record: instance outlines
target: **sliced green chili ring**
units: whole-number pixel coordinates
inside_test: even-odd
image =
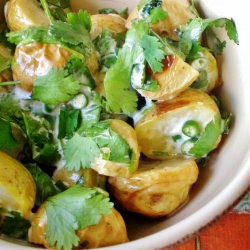
[[[193,120],[189,120],[185,122],[182,128],[182,130],[183,134],[184,134],[189,137],[194,137],[200,134],[201,130],[201,128],[198,122],[197,122]]]
[[[194,146],[197,140],[197,138],[192,138],[182,143],[181,148],[182,153],[186,155],[190,155],[189,152]]]
[[[72,106],[77,109],[81,109],[87,106],[88,104],[88,98],[85,94],[81,93],[83,94],[79,94],[77,95],[70,101]]]

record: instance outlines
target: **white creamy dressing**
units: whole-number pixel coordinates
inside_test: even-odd
[[[133,113],[132,118],[135,125],[143,116],[144,116],[146,112],[154,108],[155,107],[155,103],[150,99],[149,98],[145,98],[146,103],[141,110],[134,112],[134,115]]]
[[[172,152],[177,154],[181,153],[181,145],[186,141],[191,138],[182,133],[182,128],[185,122],[189,120],[193,120],[200,124],[202,131],[203,131],[209,122],[214,119],[215,115],[211,109],[204,108],[204,106],[199,107],[186,107],[174,112],[173,113],[172,117],[168,116],[167,123],[165,119],[159,119],[157,123],[157,129],[158,133],[162,135],[165,141],[160,143],[165,144],[166,152]],[[175,141],[173,140],[173,136],[177,135],[181,135],[181,138]]]

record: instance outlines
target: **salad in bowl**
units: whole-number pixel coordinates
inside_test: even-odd
[[[206,164],[212,152],[217,150],[228,133],[232,114],[224,108],[216,91],[221,85],[220,70],[217,62],[227,43],[217,35],[215,28],[225,31],[228,39],[239,44],[235,22],[229,18],[203,18],[192,0],[164,1],[140,0],[131,8],[118,8],[102,6],[95,12],[90,11],[92,2],[76,10],[76,1],[52,0],[10,0],[5,2],[4,17],[1,26],[0,66],[0,229],[3,237],[17,238],[42,247],[69,250],[75,248],[97,248],[129,243],[131,234],[127,226],[127,217],[135,214],[134,221],[149,218],[156,222],[177,213],[187,204],[191,188],[199,179],[199,172]]]

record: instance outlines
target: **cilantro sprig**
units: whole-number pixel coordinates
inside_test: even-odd
[[[87,11],[81,10],[77,13],[69,12],[67,16],[65,21],[57,20],[52,21],[49,27],[45,27],[38,25],[32,26],[22,31],[11,32],[7,34],[8,41],[17,45],[20,44],[26,44],[34,42],[37,42],[53,44],[58,44],[62,45],[66,49],[68,49],[71,53],[76,55],[81,58],[86,57],[83,55],[91,53],[94,49],[94,45],[92,43],[89,32],[91,27],[90,15]]]
[[[232,40],[237,44],[239,44],[238,35],[235,23],[232,19],[225,18],[211,19],[203,19],[199,17],[192,19],[186,24],[187,25],[182,26],[179,32],[179,45],[183,53],[187,56],[188,56],[194,45],[198,43],[204,31],[209,28],[214,27],[221,28],[225,28],[227,32],[228,37]],[[225,41],[223,41],[223,45],[221,46],[220,47],[221,51],[218,53],[222,54],[222,49],[225,47]],[[217,41],[218,43],[218,39],[217,37]]]
[[[105,160],[116,162],[125,163],[130,170],[133,171],[133,151],[125,140],[114,131],[110,127],[110,120],[105,121],[97,122],[90,127],[85,129],[81,134],[75,132],[74,136],[67,141],[64,147],[64,157],[66,161],[66,165],[65,167],[69,170],[73,170],[77,171],[83,168],[90,168],[92,164],[96,158],[100,157]],[[102,148],[108,149],[108,152],[103,152]]]
[[[66,70],[62,69],[52,68],[47,74],[36,79],[33,88],[32,95],[32,99],[41,101],[49,105],[55,105],[60,103],[70,101],[71,97],[79,92],[82,85],[73,75],[69,74]]]
[[[107,101],[113,112],[118,113],[123,112],[126,114],[130,115],[136,110],[137,104],[137,97],[135,92],[131,88],[131,77],[133,66],[139,64],[143,65],[147,63],[150,67],[154,73],[161,71],[163,66],[162,61],[164,59],[165,53],[163,46],[159,39],[150,33],[149,25],[144,19],[133,22],[132,27],[127,33],[125,43],[122,48],[119,52],[118,57],[116,62],[107,72],[104,81],[104,86],[105,88]]]
[[[160,21],[164,20],[167,16],[167,15],[166,11],[162,9],[162,0],[141,0],[138,5],[139,15],[141,17],[148,21],[149,23],[154,24],[159,22]]]
[[[100,193],[97,189],[93,189],[84,187],[77,184],[63,192],[51,197],[46,201],[45,206],[46,214],[47,218],[46,237],[50,246],[54,246],[58,250],[71,250],[74,246],[78,246],[79,242],[79,238],[76,234],[76,231],[83,229],[89,226],[97,224],[100,220],[102,215],[111,213],[111,209],[114,205],[109,200],[109,198]]]

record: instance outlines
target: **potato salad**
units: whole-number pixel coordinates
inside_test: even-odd
[[[142,216],[156,218],[169,216],[186,203],[192,186],[198,179],[200,165],[207,161],[211,152],[219,146],[223,136],[229,132],[231,114],[223,108],[215,90],[221,83],[216,58],[222,54],[227,42],[220,39],[216,32],[224,28],[229,39],[238,44],[237,30],[233,20],[226,18],[209,19],[201,17],[192,0],[139,0],[134,10],[105,8],[93,14],[84,9],[72,13],[69,0],[10,0],[5,2],[4,12],[5,20],[0,26],[0,232],[2,236],[25,240],[29,244],[52,249],[63,250],[95,248],[121,244],[129,241],[124,213],[134,213]]]

